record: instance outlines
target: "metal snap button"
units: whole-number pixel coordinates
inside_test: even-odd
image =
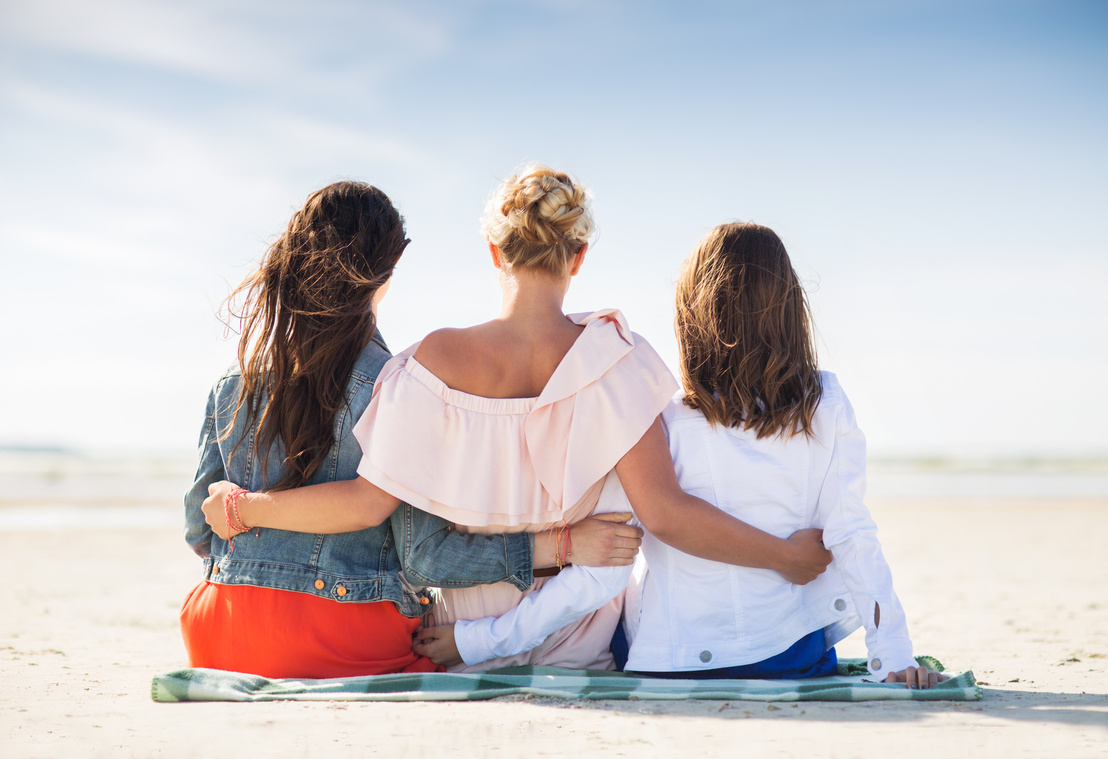
[[[846,610],[846,603],[844,599],[840,598],[835,600],[834,605],[835,610],[840,611],[840,612]]]
[[[430,603],[430,599],[426,597],[421,597],[420,600],[420,604],[423,605],[427,605]]]
[[[336,592],[338,596],[342,597],[347,594],[347,589],[343,586],[340,585],[336,587]]]
[[[217,565],[213,567],[212,573],[215,574],[219,574],[220,572],[220,567]]]
[[[876,658],[871,661],[871,668],[874,670],[880,670],[882,665],[880,658]]]
[[[709,662],[712,658],[712,652],[705,650],[700,653],[699,657],[700,661],[705,663]]]
[[[324,588],[325,584],[321,579],[317,579],[314,584],[314,586],[317,590],[321,590]]]

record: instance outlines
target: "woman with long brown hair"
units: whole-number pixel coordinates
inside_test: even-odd
[[[802,588],[770,572],[697,559],[675,551],[648,533],[642,545],[647,574],[628,590],[629,670],[660,676],[687,678],[796,678],[835,674],[835,643],[861,624],[865,626],[869,669],[878,679],[926,688],[945,678],[916,665],[902,608],[876,536],[876,528],[863,501],[865,485],[865,441],[835,374],[818,371],[807,298],[781,241],[772,230],[755,224],[731,223],[712,229],[686,261],[677,286],[676,320],[683,394],[662,413],[680,485],[714,503],[719,510],[781,537],[811,526],[823,529],[823,541],[835,557],[827,572]]]
[[[194,484],[185,497],[187,543],[204,559],[204,579],[189,595],[181,611],[182,632],[192,666],[227,669],[274,677],[324,677],[432,670],[436,665],[411,651],[411,636],[433,598],[424,585],[457,587],[501,581],[526,590],[533,582],[532,565],[547,566],[554,547],[549,535],[462,535],[438,517],[404,506],[390,522],[353,532],[320,535],[261,528],[230,542],[211,531],[200,508],[212,484],[228,477],[258,490],[278,491],[354,477],[362,453],[351,429],[368,404],[378,374],[391,356],[377,327],[377,311],[394,269],[408,243],[402,218],[384,193],[368,184],[344,180],[312,193],[256,269],[231,296],[242,326],[237,365],[217,382],[211,393],[200,441],[200,461]],[[628,564],[637,547],[639,530],[613,521],[590,520],[578,529],[579,561],[601,564]]]
[[[504,583],[445,592],[433,615],[439,626],[420,632],[416,650],[446,664],[474,669],[528,663],[584,668],[612,668],[609,644],[620,614],[619,601],[629,569],[592,570],[578,565],[578,521],[595,511],[625,511],[628,499],[646,527],[681,550],[718,560],[763,567],[805,583],[820,573],[829,559],[814,530],[788,539],[756,530],[679,489],[658,418],[677,385],[649,344],[629,329],[623,316],[613,309],[567,315],[561,307],[571,281],[583,268],[594,226],[585,188],[560,171],[533,166],[506,180],[490,200],[483,223],[488,252],[502,287],[501,314],[494,320],[465,329],[438,330],[399,355],[383,370],[370,404],[354,429],[364,453],[354,480],[278,492],[244,493],[229,482],[217,485],[203,507],[213,528],[228,536],[259,525],[311,531],[347,530],[385,520],[403,499],[420,510],[449,519],[470,534],[503,531],[555,535],[558,568],[568,561],[574,565],[525,591]]]

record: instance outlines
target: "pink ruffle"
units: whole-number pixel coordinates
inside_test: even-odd
[[[537,398],[499,399],[476,396],[451,389],[413,358],[415,345],[388,361],[377,380],[372,401],[353,429],[364,453],[357,472],[399,499],[458,524],[475,527],[502,526],[509,528],[560,521],[584,496],[596,497],[596,486],[650,427],[678,387],[662,360],[644,339],[630,331],[620,311],[607,310],[572,315],[568,318],[585,328]]]

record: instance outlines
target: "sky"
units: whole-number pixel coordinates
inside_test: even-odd
[[[591,189],[600,233],[566,301],[569,312],[617,306],[675,370],[672,289],[682,261],[713,225],[736,220],[767,224],[780,234],[810,295],[822,368],[838,373],[876,457],[1108,456],[1108,197],[1108,4],[1092,1],[629,2],[568,0],[353,2],[340,1],[2,0],[0,12],[0,445],[59,446],[92,452],[187,453],[194,448],[209,387],[235,358],[235,335],[218,319],[222,300],[245,276],[310,192],[340,178],[367,180],[386,191],[405,215],[411,239],[380,312],[380,328],[395,351],[433,329],[485,321],[499,311],[498,283],[479,232],[479,214],[496,183],[527,162],[540,161],[568,171]]]

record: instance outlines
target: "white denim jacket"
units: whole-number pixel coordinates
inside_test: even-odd
[[[823,396],[813,418],[813,435],[757,439],[753,432],[711,425],[703,415],[675,399],[662,415],[681,487],[753,526],[783,538],[805,527],[822,527],[824,542],[835,557],[827,572],[806,586],[795,586],[773,571],[734,566],[691,557],[646,534],[641,550],[648,570],[628,591],[625,618],[632,641],[627,669],[646,672],[710,669],[754,663],[782,652],[806,634],[823,628],[828,648],[861,625],[865,625],[869,669],[878,679],[915,663],[902,607],[893,589],[891,574],[876,536],[876,527],[863,501],[865,488],[865,438],[856,423],[854,413],[834,374],[823,372]],[[874,604],[880,604],[880,626],[874,626]]]

